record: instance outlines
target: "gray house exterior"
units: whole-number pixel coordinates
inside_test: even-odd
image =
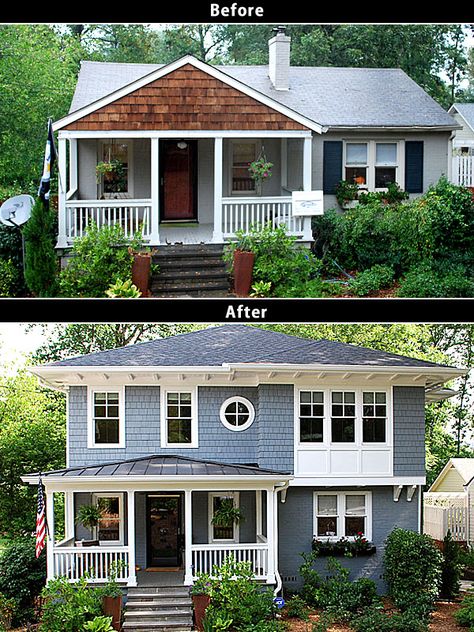
[[[336,342],[303,339],[249,326],[227,325],[31,368],[43,384],[68,393],[67,469],[43,474],[51,539],[47,546],[48,576],[65,575],[73,581],[92,568],[95,581],[104,581],[111,562],[120,558],[125,564],[120,579],[129,586],[138,585],[148,570],[173,567],[183,584],[191,585],[199,571],[208,572],[228,555],[251,562],[256,578],[278,589],[283,585],[295,589],[300,587],[301,552],[310,552],[314,536],[322,543],[351,540],[360,532],[376,547],[375,555],[343,559],[354,577],[372,577],[382,589],[381,564],[385,539],[394,526],[420,530],[420,488],[425,482],[424,441],[424,405],[446,381],[462,373],[459,369]],[[102,502],[103,518],[95,535],[75,521],[80,505]],[[225,499],[240,507],[246,520],[223,528],[213,524],[213,518]],[[64,541],[54,541],[54,496],[65,495],[66,532]],[[40,476],[31,473],[23,481],[36,485]],[[317,563],[323,571],[327,560],[323,555]],[[92,535],[96,542],[86,547]]]
[[[101,224],[120,223],[128,234],[140,230],[146,243],[157,246],[169,243],[226,243],[239,230],[248,230],[251,224],[282,224],[303,243],[312,241],[311,216],[338,207],[334,188],[340,180],[356,181],[363,191],[383,191],[393,181],[411,195],[420,195],[443,175],[449,176],[451,165],[451,135],[460,125],[400,69],[290,67],[290,38],[282,31],[269,41],[269,66],[216,66],[203,63],[189,55],[167,65],[83,62],[69,114],[53,125],[58,134],[60,179],[58,248],[69,248],[76,237],[81,236],[90,222]],[[273,164],[272,175],[259,191],[248,172],[248,164],[262,155]],[[119,176],[96,175],[96,164],[116,160],[124,166]],[[314,201],[309,211],[296,202],[307,198]]]

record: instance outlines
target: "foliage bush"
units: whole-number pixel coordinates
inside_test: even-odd
[[[37,198],[32,210],[30,219],[25,225],[23,229],[25,244],[25,281],[29,289],[37,297],[52,297],[56,295],[57,285],[57,277],[59,269],[59,261],[55,249],[55,239],[57,231],[57,215],[52,209],[47,207],[41,198]]]
[[[288,617],[293,618],[298,618],[305,621],[309,619],[309,616],[307,606],[304,600],[301,596],[297,595],[293,595],[286,601],[285,608],[285,612]]]
[[[11,297],[16,295],[16,288],[18,285],[18,281],[19,273],[12,260],[13,259],[0,259],[0,297]]]
[[[393,267],[379,264],[375,264],[374,266],[357,274],[355,279],[349,282],[349,289],[357,296],[365,296],[373,292],[390,287],[393,283],[395,274]]]
[[[462,601],[459,609],[455,612],[454,616],[457,623],[461,626],[465,627],[469,627],[470,632],[474,632],[474,594],[471,593],[466,595]]]
[[[0,223],[0,259],[4,261],[11,260],[16,271],[16,282],[12,289],[12,294],[16,296],[21,295],[25,290],[25,283],[23,269],[22,238],[18,229],[8,227]]]
[[[112,625],[112,617],[102,616],[98,616],[93,619],[86,622],[83,627],[83,630],[89,632],[114,632],[114,629]]]
[[[24,538],[15,540],[8,543],[0,554],[0,593],[7,599],[14,599],[16,603],[13,620],[14,624],[33,620],[34,599],[42,592],[46,578],[46,557],[43,553],[38,559],[35,554],[35,539],[29,536]]]
[[[88,586],[89,577],[86,573],[78,582],[71,583],[64,577],[59,577],[49,581],[47,586],[42,590],[43,602],[43,609],[40,628],[41,632],[83,632],[86,623],[102,615],[102,593],[99,589]]]
[[[426,260],[410,269],[401,281],[397,296],[402,297],[417,297],[424,298],[431,297],[435,298],[442,297],[470,297],[474,296],[474,277],[470,276],[465,266],[461,264],[446,262],[437,262]]]
[[[128,249],[139,250],[142,244],[141,238],[137,236],[131,240],[127,239],[121,226],[117,225],[99,228],[94,224],[90,224],[84,237],[75,239],[71,253],[71,259],[60,275],[60,295],[67,297],[104,297],[111,283],[130,278],[133,260],[133,256]]]
[[[283,296],[289,283],[294,284],[302,283],[318,276],[322,267],[319,261],[308,248],[296,244],[296,237],[287,235],[285,225],[274,227],[270,221],[263,226],[256,224],[252,225],[247,233],[240,231],[236,231],[236,241],[231,243],[227,248],[224,254],[225,262],[232,263],[234,250],[239,249],[244,249],[255,254],[253,273],[253,283],[270,283],[274,295]]]
[[[384,555],[384,578],[388,585],[389,593],[395,604],[402,612],[409,611],[413,613],[417,613],[420,619],[426,621],[434,607],[434,603],[438,595],[441,582],[442,555],[429,536],[412,531],[399,528],[395,528],[387,537]]]
[[[391,613],[385,612],[381,607],[369,607],[360,614],[352,618],[350,624],[354,632],[427,632],[428,628],[426,621],[420,619],[415,613],[408,611],[401,613]]]
[[[461,548],[457,542],[453,540],[450,530],[449,530],[443,541],[443,556],[441,581],[440,596],[446,599],[452,600],[458,596],[460,591],[460,580],[462,564],[460,554]]]

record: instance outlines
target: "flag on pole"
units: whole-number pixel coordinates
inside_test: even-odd
[[[40,477],[38,488],[37,508],[36,527],[36,549],[35,547],[36,557],[38,558],[45,545],[46,533],[45,500],[44,501],[43,485]]]
[[[51,118],[48,121],[48,135],[46,144],[43,169],[43,173],[38,191],[38,196],[42,198],[47,206],[49,203],[51,174],[54,163],[57,158],[57,154],[54,142],[54,138]]]

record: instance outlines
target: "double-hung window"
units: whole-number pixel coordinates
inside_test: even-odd
[[[124,538],[123,494],[107,493],[93,494],[93,501],[98,505],[101,515],[98,526],[98,538],[101,544],[123,544]]]
[[[387,433],[386,429],[387,411],[387,401],[385,392],[381,392],[363,391],[363,398],[362,406],[363,440],[364,443],[385,443]]]
[[[314,535],[318,538],[325,539],[352,538],[360,534],[370,540],[372,536],[372,525],[371,492],[316,492],[314,496]]]
[[[324,392],[320,391],[306,391],[300,391],[299,404],[299,421],[300,435],[299,439],[301,443],[319,443],[324,441]]]
[[[239,541],[239,527],[237,523],[229,524],[213,524],[214,516],[228,504],[235,508],[239,508],[239,492],[231,492],[227,493],[209,493],[209,542],[231,542],[235,543]]]
[[[103,173],[101,180],[102,193],[105,198],[124,197],[132,197],[131,159],[132,145],[129,141],[114,141],[101,143],[101,151],[100,162],[110,165],[110,170]]]
[[[121,448],[125,447],[124,426],[124,392],[122,387],[115,389],[99,389],[91,390],[89,394],[90,406],[89,434],[88,447]]]
[[[331,439],[333,443],[351,443],[355,442],[356,436],[355,432],[356,420],[356,393],[352,391],[333,391],[331,394]]]
[[[250,175],[248,168],[250,163],[256,160],[256,148],[257,146],[255,141],[247,142],[240,142],[236,141],[231,143],[232,151],[232,165],[231,184],[232,194],[243,195],[247,195],[255,193],[255,180]]]
[[[399,142],[379,141],[356,142],[345,141],[344,158],[344,180],[357,184],[361,190],[374,191],[385,191],[390,183],[395,183],[403,186],[402,162],[403,144]]]
[[[197,447],[197,399],[195,390],[175,390],[171,389],[164,392],[162,403],[162,420],[161,429],[162,439],[161,443],[162,447]]]

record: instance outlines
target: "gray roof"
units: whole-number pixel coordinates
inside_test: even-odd
[[[123,347],[107,351],[97,352],[74,358],[54,362],[47,366],[81,367],[128,366],[126,367],[169,366],[175,367],[218,366],[227,363],[246,363],[348,365],[383,367],[427,367],[440,368],[439,364],[386,352],[323,339],[315,340],[298,337],[245,325],[222,325],[193,332]]]
[[[463,117],[471,128],[474,130],[474,103],[454,103],[452,107],[456,109]]]
[[[57,477],[93,477],[152,476],[226,476],[230,477],[241,476],[272,476],[285,475],[289,473],[259,467],[255,465],[234,464],[211,461],[173,455],[153,455],[144,457],[90,466],[68,468],[41,473],[42,477],[52,476]],[[38,472],[26,476],[39,476]]]
[[[456,121],[401,69],[320,67],[290,67],[290,91],[276,91],[268,78],[268,66],[216,66],[223,72],[317,123],[323,126],[336,127],[457,127]],[[70,111],[73,112],[101,98],[162,67],[164,65],[99,62],[83,61]]]

